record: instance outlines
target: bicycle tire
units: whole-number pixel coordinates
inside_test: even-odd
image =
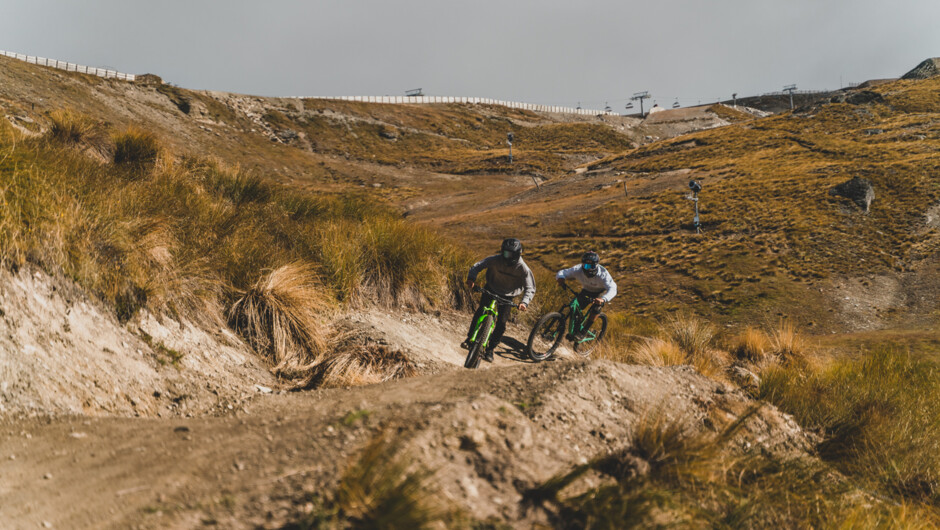
[[[587,337],[575,343],[573,348],[576,354],[582,357],[588,357],[596,348],[599,342],[604,338],[608,324],[607,315],[601,313],[596,318],[590,330],[586,330],[589,335],[597,330],[596,334],[592,337]]]
[[[537,322],[530,333],[527,343],[526,352],[529,357],[534,361],[539,362],[549,358],[554,352],[560,344],[565,334],[565,326],[566,318],[556,311],[542,316]]]
[[[493,316],[487,315],[481,323],[476,336],[476,341],[472,344],[465,361],[464,367],[470,369],[474,369],[478,368],[486,346],[486,341],[489,337],[493,323]]]

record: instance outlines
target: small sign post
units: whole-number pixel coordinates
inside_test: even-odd
[[[509,161],[511,165],[513,161],[512,147],[513,143],[514,135],[511,131],[507,135],[507,142],[509,146]]]
[[[689,187],[692,192],[692,194],[686,197],[686,198],[694,202],[694,214],[693,225],[697,234],[703,233],[702,232],[700,221],[698,199],[698,193],[701,191],[702,187],[700,183],[693,180],[689,182]]]

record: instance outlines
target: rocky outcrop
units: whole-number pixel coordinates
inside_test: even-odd
[[[883,103],[884,99],[882,95],[876,92],[868,90],[864,90],[860,91],[850,91],[838,94],[829,99],[831,103],[845,103],[855,105],[862,105],[872,103]]]
[[[940,75],[940,58],[932,58],[924,61],[912,70],[905,74],[901,79],[910,80],[919,80],[926,79]]]
[[[855,177],[850,180],[834,187],[830,190],[829,194],[833,196],[839,196],[847,198],[851,200],[865,212],[868,213],[871,203],[875,197],[874,189],[871,182],[867,179]]]

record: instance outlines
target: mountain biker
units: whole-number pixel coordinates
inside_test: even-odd
[[[599,264],[599,255],[593,251],[589,251],[583,254],[580,265],[560,270],[556,273],[556,280],[563,288],[567,279],[576,279],[583,289],[577,294],[580,306],[584,307],[591,302],[589,314],[582,328],[584,330],[589,330],[597,316],[602,310],[604,305],[615,297],[617,293],[617,285],[607,270]],[[582,339],[585,332],[582,332],[578,339]]]
[[[507,238],[501,244],[500,253],[486,258],[474,264],[470,269],[466,283],[472,290],[479,272],[486,268],[486,289],[504,298],[511,299],[521,294],[523,295],[521,303],[517,306],[520,311],[526,311],[535,294],[536,288],[533,274],[521,257],[523,247],[520,240],[513,238]],[[484,353],[484,360],[492,363],[494,350],[504,333],[512,306],[501,302],[497,302],[497,320],[488,345]],[[495,298],[484,290],[479,306],[474,315],[465,341],[461,344],[462,348],[469,349],[475,323],[486,308]]]

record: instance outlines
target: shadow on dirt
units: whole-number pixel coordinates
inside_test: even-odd
[[[526,344],[518,340],[511,337],[503,336],[499,345],[494,352],[497,356],[510,361],[533,364],[534,362],[526,355]]]

